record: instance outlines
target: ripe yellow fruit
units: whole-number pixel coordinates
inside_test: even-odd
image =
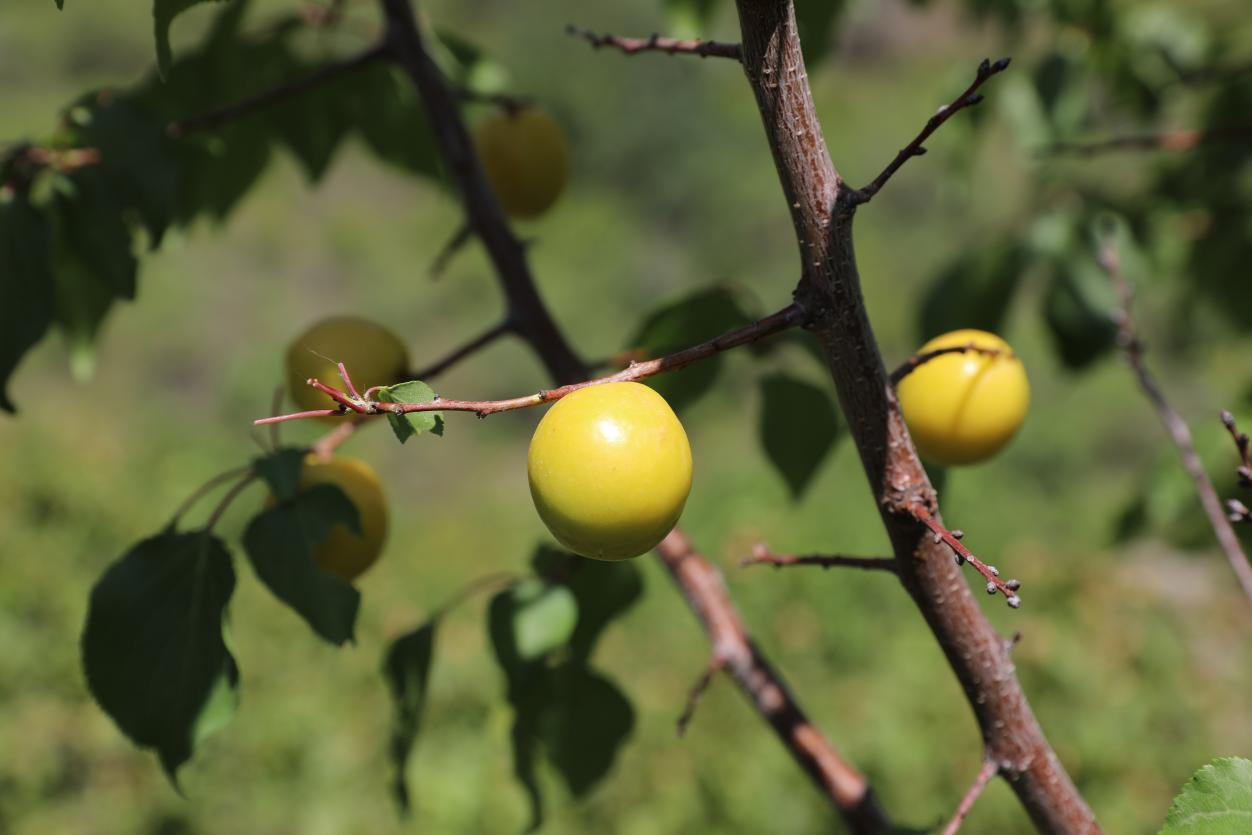
[[[568,146],[563,130],[547,112],[533,107],[497,110],[478,123],[473,134],[474,142],[488,179],[501,206],[508,215],[522,219],[534,218],[550,208],[562,192],[568,176]]]
[[[386,501],[379,478],[373,469],[363,460],[349,457],[337,457],[322,461],[309,455],[302,468],[299,488],[301,492],[320,484],[333,484],[341,489],[358,510],[361,527],[361,536],[341,525],[336,525],[330,531],[327,538],[314,552],[314,559],[320,568],[352,582],[375,563],[379,556],[386,536],[388,521]]]
[[[306,380],[315,378],[328,385],[342,390],[344,386],[336,366],[337,362],[343,362],[357,390],[362,393],[371,386],[392,384],[404,380],[409,363],[406,347],[395,334],[385,327],[368,319],[351,316],[336,316],[319,321],[297,337],[287,350],[285,358],[287,389],[299,408],[305,410],[333,408],[336,404],[330,397],[307,385]]]
[[[901,380],[898,389],[899,402],[912,439],[923,458],[933,463],[946,466],[972,464],[986,459],[998,452],[1015,434],[1026,416],[1030,397],[1028,380],[1022,363],[1007,343],[996,335],[981,330],[966,329],[950,332],[929,341],[917,351],[921,354],[941,348],[970,344],[1000,351],[995,356],[971,351],[941,355],[921,365]]]
[[[637,556],[655,547],[677,523],[692,485],[692,462],[690,446],[682,425],[663,397],[641,383],[626,382],[594,385],[577,391],[558,401],[541,420],[531,441],[528,458],[529,483],[535,507],[549,530],[562,545],[579,555],[601,560],[619,560]]]

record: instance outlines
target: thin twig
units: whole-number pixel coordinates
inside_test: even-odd
[[[944,347],[916,354],[906,360],[890,374],[890,381],[893,386],[897,386],[902,380],[920,366],[938,357],[955,353],[975,352],[987,356],[995,356],[1000,354],[1000,349],[981,346],[973,342],[969,342],[960,345]]]
[[[454,255],[460,251],[472,238],[473,234],[470,225],[464,222],[441,249],[432,262],[429,271],[431,278],[436,279],[440,277],[446,269]]]
[[[247,475],[237,483],[225,494],[208,519],[205,526],[205,531],[211,531],[237,496],[259,477],[256,472],[250,469]]]
[[[869,570],[876,570],[897,573],[895,559],[891,557],[861,557],[838,555],[812,555],[802,556],[771,553],[763,544],[754,545],[753,554],[740,560],[740,566],[745,567],[764,563],[779,568],[786,566],[805,565],[819,566],[825,569],[836,567],[848,567]]]
[[[967,88],[949,104],[942,107],[930,118],[917,136],[899,152],[889,165],[869,184],[852,195],[853,202],[858,204],[868,202],[875,196],[900,167],[911,158],[926,153],[926,148],[922,145],[935,131],[960,110],[976,105],[984,98],[976,92],[985,82],[1008,67],[1011,59],[1006,57],[993,62],[985,58],[978,68],[975,78]]]
[[[350,58],[324,66],[306,76],[283,83],[254,95],[203,114],[196,115],[168,124],[167,131],[171,136],[178,137],[201,130],[210,130],[282,100],[305,93],[327,82],[360,69],[388,56],[388,50],[384,44],[376,44]]]
[[[963,822],[991,779],[998,773],[999,769],[996,763],[990,759],[986,759],[983,764],[978,774],[960,802],[952,818],[944,829],[941,835],[955,835]]]
[[[609,34],[598,34],[569,23],[566,28],[567,34],[587,40],[596,49],[607,46],[612,47],[628,55],[651,51],[661,52],[672,55],[676,54],[695,55],[701,57],[719,57],[732,59],[738,61],[742,61],[742,50],[739,44],[710,41],[699,39],[680,39],[654,34],[646,38],[633,38],[616,36]]]
[[[958,566],[969,562],[987,581],[986,591],[990,594],[1000,593],[1004,595],[1009,606],[1015,609],[1020,607],[1021,601],[1017,593],[1021,586],[1020,581],[1013,579],[1002,581],[997,568],[983,562],[971,553],[961,542],[963,535],[961,531],[948,529],[932,515],[928,509],[918,503],[909,507],[912,515],[929,528],[936,542],[943,542],[953,551]]]
[[[687,703],[682,713],[677,719],[676,726],[678,736],[683,736],[694,714],[700,699],[711,683],[714,676],[725,667],[727,662],[725,658],[715,654],[705,670],[697,680],[689,692]]]
[[[1115,151],[1159,151],[1182,152],[1191,150],[1203,144],[1224,141],[1243,141],[1252,140],[1252,125],[1233,125],[1206,130],[1185,129],[1119,136],[1088,142],[1058,142],[1038,150],[1038,156],[1069,155],[1087,157]]]
[[[1101,246],[1097,259],[1116,290],[1119,300],[1119,309],[1115,316],[1118,329],[1118,341],[1125,359],[1135,376],[1140,388],[1153,406],[1179,454],[1182,465],[1191,480],[1219,544],[1238,580],[1246,598],[1252,605],[1252,568],[1194,445],[1192,435],[1186,422],[1169,403],[1144,361],[1144,347],[1138,335],[1132,311],[1133,291],[1122,273],[1115,238],[1110,234]]]
[[[431,620],[442,617],[468,599],[480,593],[499,590],[512,586],[521,581],[522,576],[515,572],[494,572],[474,579],[455,592],[431,613]]]
[[[613,382],[634,382],[665,372],[680,369],[721,352],[754,342],[798,325],[804,320],[803,310],[793,304],[773,314],[743,327],[731,330],[711,340],[658,359],[635,363],[616,373],[516,398],[488,401],[449,400],[441,398],[421,403],[387,403],[369,399],[356,398],[310,377],[307,383],[354,412],[366,415],[436,411],[472,412],[479,417],[548,403],[590,386]],[[257,426],[317,416],[341,414],[341,410],[332,409],[263,418],[253,421]]]
[[[251,472],[251,465],[245,465],[216,475],[194,490],[177,508],[171,518],[170,527],[176,526],[180,519],[203,497],[222,484]]]
[[[515,331],[515,326],[511,319],[506,317],[498,323],[424,368],[412,372],[411,379],[425,381],[440,374],[469,356],[489,345],[499,338]]]
[[[1231,436],[1240,457],[1241,463],[1237,470],[1237,476],[1241,487],[1252,488],[1252,445],[1248,434],[1239,431],[1234,416],[1230,411],[1222,410],[1220,417],[1221,421]]]

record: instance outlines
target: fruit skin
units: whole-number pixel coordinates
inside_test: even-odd
[[[387,533],[388,511],[381,483],[372,467],[360,459],[349,457],[336,457],[326,460],[309,455],[302,468],[299,486],[301,493],[319,484],[332,484],[339,487],[358,510],[362,534],[358,536],[343,525],[334,526],[323,543],[316,548],[313,557],[319,567],[350,582],[356,579],[378,560]]]
[[[410,362],[406,347],[392,331],[374,321],[354,316],[333,316],[317,322],[297,337],[288,348],[285,357],[286,380],[289,393],[299,408],[305,410],[332,408],[337,404],[327,395],[307,385],[306,380],[314,377],[326,384],[340,389],[344,388],[335,363],[342,361],[359,393],[374,385],[384,385],[403,381]]]
[[[1029,383],[1022,363],[1006,342],[994,334],[974,329],[963,329],[944,334],[929,341],[918,350],[920,354],[940,348],[972,343],[981,347],[998,349],[1000,354],[986,355],[971,351],[941,355],[919,366],[899,382],[898,399],[911,436],[921,456],[931,463],[947,466],[972,464],[989,458],[1006,445],[1024,421],[1030,401]]]
[[[532,107],[523,107],[510,110],[498,110],[478,122],[473,133],[474,143],[490,183],[501,206],[509,216],[520,219],[532,219],[551,207],[563,190],[568,176],[568,146],[562,127],[545,111]]]
[[[640,383],[624,382],[592,385],[564,397],[549,410],[536,429],[529,448],[528,471],[532,499],[541,518],[560,544],[579,555],[600,560],[622,560],[650,551],[670,532],[680,517],[692,483],[692,458],[688,440],[682,425],[663,397]]]

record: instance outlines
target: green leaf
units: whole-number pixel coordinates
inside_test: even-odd
[[[50,231],[47,218],[21,197],[4,198],[0,195],[0,409],[14,413],[15,407],[7,393],[7,382],[26,352],[42,338],[50,323],[53,311],[54,292],[50,269]]]
[[[267,484],[276,500],[281,502],[293,498],[297,494],[306,451],[302,449],[292,448],[281,448],[270,454],[254,459],[252,464],[257,473]]]
[[[63,9],[63,4],[64,0],[54,0],[54,1],[56,5],[59,10]]]
[[[761,379],[761,410],[759,432],[762,445],[770,461],[787,483],[793,499],[798,499],[809,485],[825,457],[833,447],[840,434],[839,416],[829,396],[822,389],[784,374],[775,374]]]
[[[408,812],[411,807],[411,798],[406,779],[406,768],[418,735],[426,699],[438,620],[433,619],[393,641],[386,653],[383,666],[383,674],[388,683],[394,705],[394,712],[390,748],[390,756],[394,768],[393,791],[401,811]]]
[[[1055,265],[1043,302],[1043,311],[1055,351],[1066,367],[1075,371],[1082,370],[1114,348],[1116,343],[1116,328],[1112,316],[1115,304],[1108,278],[1095,263],[1093,253],[1080,249]]]
[[[1252,830],[1252,761],[1237,757],[1215,759],[1197,772],[1174,799],[1161,830],[1161,835],[1241,835]]]
[[[499,660],[505,667],[515,669],[526,663],[537,661],[568,642],[574,631],[578,618],[577,602],[569,588],[548,583],[538,578],[530,578],[499,593],[493,598],[489,610],[489,624]]]
[[[663,356],[713,338],[727,331],[750,323],[754,317],[745,312],[742,296],[725,287],[713,287],[698,291],[650,312],[627,347],[650,358]],[[716,355],[681,370],[650,379],[647,383],[661,393],[676,411],[680,411],[708,391],[714,383],[723,361],[721,354]]]
[[[442,437],[444,424],[441,412],[415,412],[396,414],[388,412],[386,416],[398,440],[404,444],[412,435],[428,432]],[[410,381],[380,389],[375,396],[380,402],[397,403],[428,403],[438,398],[428,385],[419,381]]]
[[[1018,245],[1001,242],[977,249],[948,266],[930,285],[920,308],[919,323],[922,342],[944,333],[961,328],[973,328],[994,332],[1000,332],[1007,311],[1026,268],[1026,251]]]
[[[574,557],[546,546],[541,546],[532,562],[558,557],[568,562],[568,569],[564,581],[576,600],[578,620],[569,642],[571,653],[578,658],[589,659],[599,637],[608,624],[628,610],[641,597],[643,590],[642,575],[635,563],[629,561],[603,562]]]
[[[154,0],[153,5],[154,33],[156,48],[158,70],[163,77],[167,75],[173,60],[169,37],[169,30],[174,18],[191,7],[206,2],[229,2],[229,0]]]
[[[663,0],[667,21],[667,32],[676,37],[704,37],[717,8],[719,0]]]
[[[836,19],[844,12],[845,0],[795,0],[794,6],[797,28],[806,65],[811,69],[823,60],[829,49],[834,32]]]
[[[411,173],[433,178],[441,177],[441,158],[422,107],[411,84],[391,62],[381,62],[349,76],[350,94],[344,101],[350,119],[368,146],[378,157]]]
[[[344,525],[354,533],[361,533],[358,510],[340,488],[329,484],[319,484],[304,492],[282,501],[256,515],[248,525],[243,538],[245,550],[259,578],[281,600],[296,611],[320,637],[336,645],[352,640],[360,598],[359,592],[348,582],[318,567],[313,558],[314,551],[327,537],[334,525]]]
[[[628,700],[612,682],[579,663],[570,663],[556,669],[551,673],[552,699],[540,722],[541,732],[547,755],[575,796],[582,796],[609,772],[622,745],[634,728],[634,712]]]
[[[204,531],[177,534],[171,530],[141,542],[108,568],[92,590],[82,641],[82,658],[88,686],[98,703],[137,746],[155,749],[167,774],[175,781],[177,769],[191,757],[195,744],[224,721],[237,703],[238,669],[223,637],[223,620],[236,581],[230,555],[222,541]]]

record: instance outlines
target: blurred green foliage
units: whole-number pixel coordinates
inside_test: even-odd
[[[54,295],[30,300],[43,318],[14,317],[6,277],[0,348],[22,351],[54,323],[63,340],[40,342],[7,387],[23,413],[0,430],[0,832],[520,832],[534,810],[512,779],[520,720],[547,743],[547,758],[527,760],[532,791],[548,799],[545,832],[828,832],[831,812],[727,681],[716,681],[682,741],[673,726],[709,647],[659,565],[638,561],[648,592],[592,645],[581,619],[543,686],[630,701],[609,775],[591,787],[569,741],[591,731],[576,710],[541,716],[493,661],[482,598],[439,617],[438,634],[414,632],[457,589],[490,570],[522,571],[542,534],[524,485],[525,444],[539,415],[449,416],[446,437],[401,446],[377,428],[351,444],[383,473],[396,519],[388,554],[363,581],[355,644],[339,650],[319,641],[243,570],[232,597],[226,645],[242,671],[242,711],[180,771],[181,799],[89,698],[76,645],[94,580],[212,473],[252,456],[248,420],[269,411],[285,344],[314,318],[342,312],[373,316],[409,337],[416,357],[432,359],[497,318],[500,305],[485,257],[472,246],[434,283],[422,268],[460,224],[460,210],[441,187],[411,90],[382,65],[306,98],[185,143],[134,125],[190,115],[368,45],[377,25],[372,4],[351,2],[339,28],[301,26],[292,3],[263,0],[241,24],[245,42],[213,40],[239,21],[208,4],[178,18],[168,84],[152,77],[152,17],[143,4],[8,4],[0,10],[0,82],[6,113],[1,139],[98,145],[128,173],[101,164],[49,183],[44,215],[7,203],[26,231],[0,239],[8,266],[53,247]],[[1252,748],[1247,608],[1210,541],[1153,416],[1109,350],[1106,289],[1093,269],[1092,225],[1112,211],[1125,222],[1125,258],[1152,364],[1193,429],[1224,495],[1233,495],[1234,451],[1215,416],[1221,406],[1252,413],[1247,257],[1252,249],[1250,143],[1213,141],[1187,153],[1052,155],[1050,144],[1160,128],[1230,126],[1249,112],[1252,23],[1239,3],[853,3],[836,21],[823,18],[835,4],[804,3],[806,36],[832,45],[810,76],[837,166],[852,183],[867,181],[987,55],[1014,54],[1014,68],[987,87],[988,102],[946,126],[858,218],[858,254],[867,300],[888,363],[904,359],[926,335],[957,325],[995,326],[1027,362],[1037,401],[1021,437],[993,463],[947,474],[943,509],[973,549],[1023,581],[1022,612],[987,603],[999,629],[1023,633],[1014,661],[1053,744],[1109,831],[1154,831],[1178,788],[1203,761]],[[423,5],[445,38],[449,71],[465,83],[535,95],[567,125],[576,153],[573,189],[550,216],[523,229],[544,295],[584,356],[610,356],[645,332],[665,348],[674,302],[731,285],[771,310],[786,304],[797,270],[792,233],[750,94],[733,63],[596,53],[561,33],[566,21],[625,34],[664,29],[667,10],[687,33],[736,40],[729,2],[646,2],[592,9],[570,0],[532,6],[480,0]],[[979,765],[979,737],[955,682],[908,599],[886,576],[732,568],[759,538],[780,551],[882,552],[887,548],[856,457],[845,443],[817,467],[758,440],[761,399],[783,383],[806,402],[829,382],[801,342],[780,339],[776,349],[727,357],[684,412],[698,467],[684,526],[725,572],[748,624],[820,727],[869,775],[885,806],[900,822],[924,826],[947,816]],[[472,397],[509,396],[547,383],[535,359],[506,340],[447,374],[436,390]],[[1000,833],[1028,826],[1008,787],[994,783],[962,831]],[[412,816],[395,816],[388,744],[405,749]],[[258,488],[229,511],[219,530],[236,540],[261,501]],[[422,736],[392,738],[388,681]],[[175,181],[162,174],[191,155],[201,176]],[[417,635],[407,660],[384,653],[400,635]],[[292,426],[288,440],[311,440],[318,427]],[[131,88],[133,100],[82,93]]]

